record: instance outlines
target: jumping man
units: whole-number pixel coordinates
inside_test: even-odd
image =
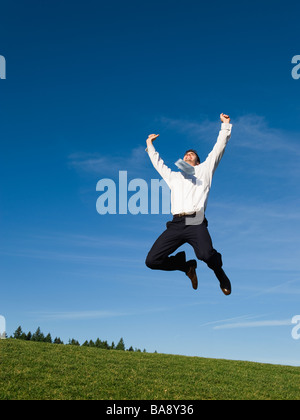
[[[231,295],[231,283],[222,268],[222,256],[213,247],[212,241],[207,227],[208,223],[205,217],[205,211],[214,173],[224,153],[226,145],[230,138],[232,126],[229,116],[222,113],[220,116],[222,123],[217,142],[205,161],[201,163],[200,159],[196,151],[191,149],[186,152],[183,160],[191,166],[194,174],[183,170],[175,172],[166,166],[153,145],[153,141],[159,136],[155,134],[149,135],[147,142],[147,151],[154,167],[165,181],[171,190],[171,211],[174,219],[167,223],[167,228],[155,242],[146,259],[146,266],[152,269],[170,271],[179,270],[185,273],[190,279],[195,290],[199,287],[196,271],[197,265],[197,260],[186,261],[185,252],[179,252],[174,256],[170,256],[181,246],[186,243],[192,246],[198,259],[204,261],[209,268],[213,270],[220,283],[221,289],[225,295]]]

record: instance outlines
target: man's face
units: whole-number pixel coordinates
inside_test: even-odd
[[[185,155],[183,160],[187,163],[191,165],[192,166],[196,166],[200,163],[197,161],[197,157],[195,153],[193,152],[187,152]]]

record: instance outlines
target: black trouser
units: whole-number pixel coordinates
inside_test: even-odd
[[[193,248],[198,259],[203,261],[214,271],[223,267],[221,254],[216,251],[213,247],[211,238],[207,228],[208,224],[207,220],[205,218],[202,224],[196,225],[186,225],[186,217],[174,217],[173,220],[167,223],[167,230],[156,240],[147,257],[146,264],[149,268],[153,269],[170,271],[177,270],[187,272],[188,268],[186,261],[185,252],[181,252],[173,256],[169,257],[173,253],[181,246],[186,243],[190,244]]]

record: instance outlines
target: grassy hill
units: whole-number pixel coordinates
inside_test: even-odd
[[[0,400],[11,399],[51,399],[105,399],[120,400],[166,400],[241,399],[300,399],[300,368],[244,362],[169,355],[100,350],[93,348],[49,344],[9,339],[0,341]]]

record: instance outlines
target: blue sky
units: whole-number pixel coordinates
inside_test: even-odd
[[[166,353],[300,365],[300,341],[292,338],[292,318],[300,313],[299,255],[300,219],[299,212],[300,150],[299,105],[300,81],[292,78],[292,57],[300,53],[298,29],[299,1],[208,2],[192,1],[44,1],[26,1],[1,4],[0,31],[0,53],[7,61],[7,80],[0,80],[1,109],[0,198],[0,314],[5,317],[9,335],[21,324],[26,332],[41,327],[42,331],[62,338],[66,342],[73,337],[81,341],[98,338],[116,342],[123,336],[126,345]],[[189,148],[196,148],[203,160],[216,142],[221,111],[230,114],[233,125],[232,137],[214,179],[206,214],[215,248],[222,253],[225,270],[233,283],[233,294],[228,298],[223,295],[213,274],[203,262],[198,265],[200,289],[195,293],[183,273],[152,272],[144,264],[147,253],[169,219],[170,215],[99,215],[96,210],[97,182],[106,177],[118,183],[119,171],[128,171],[128,181],[137,178],[149,180],[159,178],[144,151],[147,134],[161,133],[156,145],[165,162],[175,170],[174,163]],[[189,258],[193,258],[193,249],[184,246]]]

